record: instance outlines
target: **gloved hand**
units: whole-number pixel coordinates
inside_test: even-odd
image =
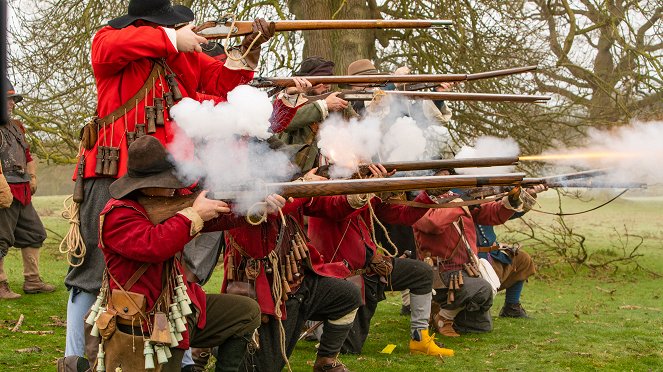
[[[245,58],[247,65],[253,69],[257,67],[259,60],[261,45],[267,41],[274,35],[275,29],[275,22],[269,22],[262,18],[259,18],[254,21],[252,26],[253,32],[245,37],[240,46],[240,51],[243,55],[248,49],[249,51]]]

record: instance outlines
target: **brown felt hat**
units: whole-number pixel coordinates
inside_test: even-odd
[[[351,63],[348,67],[348,75],[376,75],[381,74],[376,68],[374,64],[370,60],[366,59],[361,59]]]
[[[178,189],[186,187],[175,175],[175,166],[169,159],[169,154],[159,140],[152,136],[146,135],[135,140],[130,146],[128,150],[128,169],[127,174],[113,182],[110,186],[109,190],[112,197],[116,199],[124,198],[132,192],[139,189],[146,188],[155,188]]]

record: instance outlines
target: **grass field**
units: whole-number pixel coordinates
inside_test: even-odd
[[[392,293],[379,307],[363,354],[359,356],[345,356],[341,358],[353,371],[412,371],[441,369],[464,371],[594,371],[663,371],[663,280],[641,270],[621,269],[614,273],[592,272],[583,268],[576,274],[567,266],[562,265],[542,271],[525,286],[522,301],[532,318],[526,320],[496,319],[493,333],[478,335],[466,335],[457,339],[441,341],[457,352],[455,357],[444,359],[408,355],[409,319],[399,315],[401,296]],[[58,253],[58,234],[63,235],[67,227],[59,215],[63,197],[36,197],[35,203],[51,235],[42,252],[42,275],[46,281],[59,285],[57,291],[51,294],[25,295],[17,301],[0,301],[0,370],[41,371],[55,371],[55,361],[64,351],[67,292],[62,284],[67,268],[66,260]],[[590,251],[614,251],[617,234],[626,225],[629,233],[642,236],[646,239],[638,251],[644,255],[639,262],[649,270],[663,274],[663,199],[654,197],[621,199],[599,210],[566,219],[573,228],[587,236],[587,245]],[[291,360],[294,371],[310,370],[315,355],[313,343],[300,342]],[[22,271],[19,251],[12,250],[5,263],[13,290],[21,293]],[[598,204],[607,197],[601,196],[586,204],[573,200],[564,200],[565,211],[579,211]],[[25,317],[21,331],[46,331],[44,335],[9,332],[21,314]],[[542,210],[554,210],[557,199],[544,197],[540,201]],[[206,287],[207,292],[217,292],[220,286],[220,275],[216,276]],[[527,216],[545,224],[551,220],[550,216],[532,213]],[[492,313],[496,316],[503,302],[503,294],[498,294]],[[388,344],[398,345],[392,354],[379,353]],[[518,227],[519,221],[511,221],[509,226]]]

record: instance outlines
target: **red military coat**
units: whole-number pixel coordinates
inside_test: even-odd
[[[109,26],[103,28],[95,34],[92,44],[92,66],[96,80],[98,99],[98,117],[104,117],[120,107],[142,87],[150,73],[153,64],[152,59],[164,58],[168,65],[177,76],[178,86],[184,97],[198,98],[198,92],[217,96],[224,100],[228,92],[238,85],[249,82],[253,77],[253,71],[245,70],[231,70],[222,63],[200,52],[186,53],[178,52],[162,27],[136,26],[132,25],[122,29],[115,29]],[[135,123],[145,123],[145,105],[153,105],[152,96],[162,97],[164,91],[169,91],[165,77],[156,81],[154,89],[148,92],[147,99],[139,103],[136,109],[130,109],[125,116],[118,117],[113,124],[100,129],[97,145],[85,153],[86,158],[85,177],[95,177],[95,168],[98,145],[120,147],[117,178],[125,174],[128,157],[125,134],[126,130],[134,131]],[[176,124],[166,118],[164,127],[157,126],[157,131],[153,135],[165,145],[172,141]]]
[[[276,246],[281,220],[280,215],[271,215],[267,222],[257,226],[246,226],[234,229],[227,232],[238,245],[252,258],[259,259],[265,258]],[[332,197],[300,198],[296,199],[291,203],[286,204],[282,211],[286,215],[291,215],[301,223],[304,215],[322,217],[322,216],[341,219],[355,211],[348,203],[346,196],[330,196]],[[329,261],[323,258],[314,245],[308,244],[313,271],[322,276],[341,278],[347,277],[350,273],[348,269],[343,263],[324,264]],[[275,315],[275,304],[272,296],[271,283],[265,272],[265,266],[261,264],[259,273],[255,281],[255,288],[257,299],[263,314]],[[235,249],[227,249],[224,261],[224,267],[228,267],[229,260],[233,258],[235,267],[239,265],[242,255]],[[227,272],[225,272],[222,292],[226,292],[227,284]],[[283,320],[287,316],[284,305],[282,307]],[[227,247],[232,247],[232,243],[227,241]]]
[[[351,270],[363,269],[367,264],[366,247],[375,253],[377,247],[371,235],[371,229],[372,219],[367,205],[345,218],[310,218],[308,232],[312,242],[319,250],[328,262],[346,262]],[[392,224],[411,225],[424,215],[428,209],[399,205],[384,204],[379,198],[375,197],[370,201],[377,217],[382,221]],[[414,202],[432,204],[433,202],[426,193],[421,193]],[[381,227],[375,225],[376,229]]]
[[[425,258],[429,253],[432,258],[451,259],[443,268],[444,271],[461,269],[463,263],[467,263],[469,258],[464,244],[459,244],[461,238],[453,223],[460,220],[459,225],[462,229],[473,252],[477,254],[475,223],[483,225],[499,225],[504,223],[513,215],[514,211],[505,207],[501,200],[483,204],[468,211],[463,208],[441,208],[428,210],[422,218],[413,225],[414,234],[417,244],[419,258]],[[456,252],[453,251],[458,246]]]
[[[177,214],[156,226],[148,219],[146,210],[136,201],[129,199],[111,199],[100,214],[100,232],[99,247],[103,251],[108,271],[123,286],[144,263],[151,264],[142,276],[129,291],[144,294],[147,301],[147,310],[150,311],[162,290],[162,279],[163,263],[183,251],[184,247],[194,236],[190,236],[192,221],[181,214]],[[188,283],[185,276],[184,280],[187,287],[187,292],[199,314],[197,326],[202,329],[206,323],[206,297],[201,287],[194,283]],[[245,224],[244,219],[230,214],[224,214],[219,218],[206,222],[203,231],[215,231],[233,228]],[[188,349],[188,332],[179,347]],[[118,288],[111,279],[110,289]],[[182,273],[181,264],[176,260],[176,264]]]

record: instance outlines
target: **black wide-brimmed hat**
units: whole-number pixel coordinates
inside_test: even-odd
[[[334,74],[334,62],[330,61],[318,56],[312,56],[314,57],[309,57],[303,60],[298,71],[293,74],[295,76],[329,76]]]
[[[172,5],[170,0],[130,0],[128,8],[128,14],[122,16],[111,20],[107,23],[112,27],[118,29],[126,27],[137,20],[143,20],[166,26],[189,22],[194,19],[194,14],[188,7],[180,5]]]
[[[169,160],[169,156],[165,148],[158,139],[152,136],[146,135],[135,140],[130,146],[128,150],[128,170],[126,174],[112,183],[109,189],[111,196],[116,199],[120,199],[128,195],[133,191],[144,188],[155,188],[178,189],[186,187],[175,175],[175,165]]]
[[[23,96],[15,92],[14,86],[12,84],[9,80],[9,79],[5,77],[5,87],[7,90],[7,97],[9,98],[13,98],[15,103],[17,103],[23,100]]]

